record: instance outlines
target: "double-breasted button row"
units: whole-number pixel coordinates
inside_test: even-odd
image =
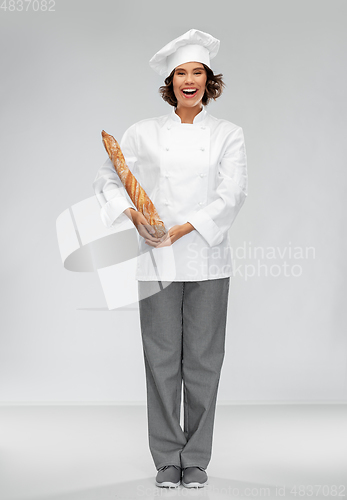
[[[167,207],[170,203],[169,201],[165,201],[164,203]],[[204,202],[200,201],[202,202],[198,202],[198,203],[200,206],[204,205]]]
[[[206,174],[204,173],[197,173],[199,174],[196,174],[202,178],[206,176]],[[169,178],[171,176],[167,173],[164,174],[165,178]]]

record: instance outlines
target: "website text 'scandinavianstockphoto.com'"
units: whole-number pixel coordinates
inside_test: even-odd
[[[254,246],[249,242],[242,245],[231,249],[225,248],[225,253],[230,252],[232,265],[233,275],[241,277],[246,280],[255,277],[270,277],[274,278],[282,276],[296,278],[302,276],[304,272],[305,265],[308,261],[316,258],[315,246],[302,246],[294,245],[290,242],[286,245],[281,247],[277,246]],[[221,271],[217,263],[218,259],[227,255],[221,255],[222,251],[217,246],[209,255],[207,247],[202,249],[198,252],[194,244],[190,244],[187,248],[190,261],[188,265],[191,271],[198,275],[199,270],[198,265],[208,266],[210,276]],[[230,272],[230,265],[222,271]]]

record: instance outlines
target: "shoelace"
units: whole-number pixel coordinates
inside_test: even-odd
[[[178,469],[179,469],[181,468],[175,465],[167,465],[162,467],[158,470],[165,470],[169,467],[174,467]]]
[[[174,467],[178,469],[179,469],[181,468],[175,465],[167,465],[162,467],[158,470],[165,470],[169,467]],[[205,469],[199,466],[195,466],[198,468],[203,471],[205,471]]]

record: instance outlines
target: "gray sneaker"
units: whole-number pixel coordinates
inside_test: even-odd
[[[195,467],[190,467],[184,468],[183,472],[182,483],[184,487],[190,488],[194,488],[192,487],[199,488],[208,485],[208,479],[207,474],[202,467],[197,466]]]
[[[156,486],[161,487],[177,487],[180,485],[181,475],[181,468],[177,466],[173,465],[168,465],[161,467],[158,471],[155,482]]]

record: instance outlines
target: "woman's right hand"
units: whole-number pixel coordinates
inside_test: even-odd
[[[142,213],[133,209],[129,208],[124,211],[126,214],[132,221],[138,232],[143,238],[154,242],[155,243],[159,243],[162,239],[156,237],[154,228],[149,224],[146,219]]]

